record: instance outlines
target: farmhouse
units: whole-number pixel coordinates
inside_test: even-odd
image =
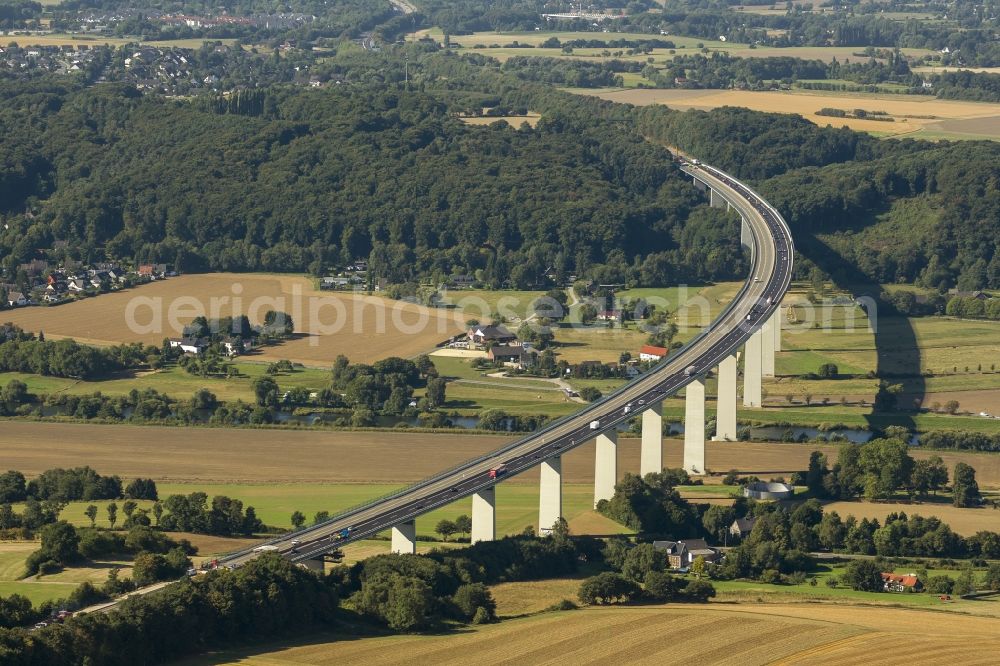
[[[707,562],[715,562],[719,557],[718,553],[708,545],[704,539],[689,539],[682,541],[653,541],[653,547],[658,550],[666,551],[670,565],[673,569],[679,569],[690,566],[695,559],[701,557]]]
[[[201,353],[208,348],[209,344],[207,340],[203,338],[194,338],[186,337],[181,339],[173,338],[169,340],[171,348],[180,348],[183,352],[197,354]]]
[[[349,287],[352,283],[352,278],[348,277],[327,276],[322,278],[320,284],[320,288],[324,290],[342,289]]]
[[[490,326],[479,326],[470,328],[467,333],[467,337],[471,343],[480,345],[488,343],[507,344],[516,340],[516,335],[510,332],[505,328],[501,326]]]
[[[923,585],[916,574],[899,574],[883,572],[881,575],[883,580],[883,584],[885,592],[906,592],[908,591],[919,592],[923,590]]]
[[[622,317],[622,313],[621,310],[606,310],[601,312],[597,314],[597,319],[601,321],[612,321],[614,322],[621,321]]]
[[[640,361],[658,361],[664,358],[668,355],[668,350],[667,348],[650,345],[643,345],[640,350],[639,357]]]
[[[521,369],[533,366],[535,359],[535,352],[520,345],[494,345],[487,354],[488,358],[495,363],[501,363],[506,366]]]
[[[969,291],[965,291],[954,288],[948,290],[949,296],[963,298],[973,298],[977,300],[988,300],[991,295],[979,290]]]

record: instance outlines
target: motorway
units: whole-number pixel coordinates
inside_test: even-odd
[[[679,391],[694,379],[705,374],[744,343],[756,329],[760,328],[777,308],[790,283],[794,249],[788,227],[777,211],[743,183],[712,167],[682,162],[681,168],[723,196],[744,218],[752,231],[752,270],[740,292],[714,322],[674,355],[615,392],[577,412],[497,450],[394,493],[342,513],[329,521],[264,542],[271,549],[296,562],[317,559],[348,543],[366,538],[486,488],[540,464],[543,460],[563,454],[642,412],[643,408]],[[238,566],[261,554],[259,550],[246,549],[219,559],[219,566]],[[490,470],[504,464],[508,471],[498,479],[490,479]],[[349,527],[351,531],[345,539],[338,535]],[[590,428],[593,421],[600,422],[596,429]]]

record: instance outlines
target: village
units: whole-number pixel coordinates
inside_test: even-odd
[[[35,259],[29,262],[18,265],[13,276],[0,276],[0,309],[46,305],[51,306],[126,288],[177,275],[167,264],[142,264],[133,269],[124,268],[118,262],[98,262],[87,264],[70,260],[54,265],[44,259]]]

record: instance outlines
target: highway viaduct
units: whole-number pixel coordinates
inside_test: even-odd
[[[680,168],[693,179],[696,186],[709,192],[711,205],[727,207],[742,217],[741,238],[751,257],[751,273],[736,296],[713,322],[677,352],[616,391],[578,411],[501,448],[398,491],[343,512],[329,520],[220,558],[215,566],[235,568],[266,552],[275,552],[306,567],[322,571],[325,557],[347,544],[391,529],[393,552],[412,553],[416,550],[415,518],[460,499],[472,496],[472,542],[496,539],[496,484],[531,468],[540,467],[539,526],[544,534],[562,517],[562,484],[561,455],[570,450],[596,439],[594,503],[612,497],[617,476],[617,427],[640,415],[642,428],[640,474],[662,471],[662,400],[685,388],[684,469],[697,474],[705,472],[705,376],[717,368],[718,387],[715,440],[736,440],[738,360],[742,348],[744,370],[743,404],[747,407],[760,407],[762,377],[774,374],[774,352],[780,349],[780,302],[790,283],[794,249],[790,232],[781,215],[748,186],[716,168],[680,159]],[[501,468],[506,471],[496,476],[490,472]]]
[[[415,518],[464,497],[472,496],[472,541],[493,540],[496,536],[496,484],[536,466],[540,467],[539,526],[544,534],[562,515],[562,453],[596,439],[594,503],[612,497],[617,476],[617,427],[640,415],[642,428],[640,474],[662,471],[662,400],[685,387],[684,469],[694,473],[705,472],[705,376],[717,368],[718,388],[715,440],[736,440],[738,359],[742,347],[744,374],[743,402],[745,407],[760,407],[762,377],[774,374],[774,353],[780,349],[780,302],[790,283],[794,249],[789,229],[780,214],[748,186],[716,168],[681,159],[680,168],[693,179],[696,186],[709,192],[711,205],[727,207],[741,215],[741,239],[751,255],[751,273],[735,298],[709,326],[672,356],[613,393],[579,411],[492,452],[389,495],[344,512],[326,522],[270,540],[254,548],[235,552],[219,560],[219,566],[236,567],[268,550],[311,568],[320,568],[324,557],[344,545],[391,529],[393,552],[415,553]],[[490,471],[504,469],[498,476]]]

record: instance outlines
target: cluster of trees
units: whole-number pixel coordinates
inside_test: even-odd
[[[966,70],[961,70],[952,72],[945,72],[933,78],[936,94],[939,98],[994,102],[1000,101],[1000,75],[988,73],[978,73]]]
[[[581,556],[600,556],[597,542],[589,539],[569,539],[564,525],[550,536],[542,538],[527,535],[480,543],[461,549],[434,551],[429,556],[383,555],[366,559],[347,570],[331,573],[342,581],[341,588],[355,609],[396,630],[411,630],[433,628],[448,618],[479,623],[495,621],[495,603],[486,585],[503,581],[531,580],[566,575],[575,572]]]
[[[158,526],[163,529],[226,536],[234,535],[249,536],[263,531],[265,527],[252,506],[244,506],[242,501],[224,496],[214,496],[209,506],[207,493],[201,492],[194,492],[187,495],[176,494],[168,496],[161,504],[165,512],[158,520]]]
[[[995,558],[1000,552],[1000,535],[994,532],[981,531],[969,537],[963,537],[954,532],[949,526],[935,517],[924,518],[918,515],[909,516],[902,512],[889,514],[884,521],[863,518],[859,520],[852,516],[842,519],[837,512],[820,513],[819,520],[812,526],[813,534],[810,538],[813,546],[833,551],[869,555],[917,557],[980,558]]]
[[[743,578],[755,579],[771,583],[782,582],[799,573],[810,571],[815,565],[807,553],[815,549],[814,528],[823,512],[817,501],[811,501],[798,506],[792,513],[774,504],[754,504],[756,521],[750,534],[741,544],[727,551],[725,560],[719,565],[710,568],[712,576],[726,579]],[[727,516],[706,514],[706,523],[714,517],[713,525],[718,525]],[[724,514],[724,511],[715,510],[714,514]]]
[[[945,489],[949,482],[949,472],[939,455],[915,461],[909,454],[905,435],[890,432],[888,437],[873,439],[862,445],[845,444],[840,448],[836,463],[829,469],[825,455],[817,451],[811,452],[809,466],[801,479],[815,496],[842,499],[849,499],[861,496],[872,501],[890,499],[896,492],[903,491],[912,496],[926,497],[930,493]],[[965,463],[959,461],[954,468],[951,487],[955,506],[964,507],[976,505],[980,497],[974,469]]]
[[[702,527],[698,510],[681,497],[675,486],[691,483],[687,473],[680,469],[667,469],[660,473],[652,473],[642,477],[628,473],[615,487],[615,492],[611,500],[601,500],[597,507],[598,512],[643,534],[671,535],[675,537],[694,536],[701,534]]]
[[[154,500],[158,499],[155,482],[150,479],[137,478],[124,487],[119,476],[102,476],[88,466],[70,469],[56,468],[44,471],[35,479],[27,481],[23,473],[12,469],[0,475],[0,504],[21,502],[30,499],[66,502],[84,500],[116,499],[120,498]]]
[[[949,299],[946,304],[945,313],[950,316],[965,318],[980,318],[994,320],[1000,320],[1000,299],[992,298],[985,300],[969,296],[956,296]]]
[[[522,415],[512,414],[500,409],[487,409],[479,413],[478,429],[500,432],[532,432],[546,423],[551,418],[543,414],[536,414]]]
[[[511,73],[522,79],[554,85],[584,88],[596,88],[623,85],[622,72],[639,72],[642,67],[641,63],[620,60],[602,61],[568,60],[560,58],[517,56],[505,61],[501,66],[502,71]]]
[[[87,559],[93,559],[119,555],[134,555],[132,581],[139,586],[180,576],[192,566],[189,557],[198,551],[185,539],[175,541],[147,526],[135,525],[124,535],[91,528],[78,529],[66,521],[57,521],[43,527],[40,532],[40,548],[26,559],[26,575],[54,573],[63,567]],[[112,585],[122,583],[116,580]]]
[[[656,549],[651,543],[634,544],[623,538],[615,538],[606,541],[601,553],[604,563],[613,571],[601,573],[582,582],[577,595],[583,603],[592,604],[617,603],[645,599],[661,603],[668,602],[687,601],[703,603],[715,595],[714,587],[706,581],[697,578],[686,581],[668,574],[669,560],[665,551]]]
[[[43,334],[37,335],[25,332],[15,325],[8,323],[0,326],[0,371],[29,373],[50,376],[84,379],[99,378],[113,372],[146,364],[150,353],[144,345],[132,344],[106,348],[99,348],[79,344],[71,339],[52,341],[45,340]]]
[[[160,663],[212,647],[235,642],[335,626],[335,612],[338,606],[338,591],[335,583],[320,578],[276,556],[263,556],[234,571],[222,570],[180,582],[154,594],[131,598],[121,602],[121,612],[89,615],[30,632],[25,629],[0,629],[0,652],[15,664],[94,663],[122,666],[138,663]]]
[[[933,449],[952,449],[991,452],[1000,452],[1000,435],[962,431],[930,431],[921,435],[921,445],[926,448]]]

